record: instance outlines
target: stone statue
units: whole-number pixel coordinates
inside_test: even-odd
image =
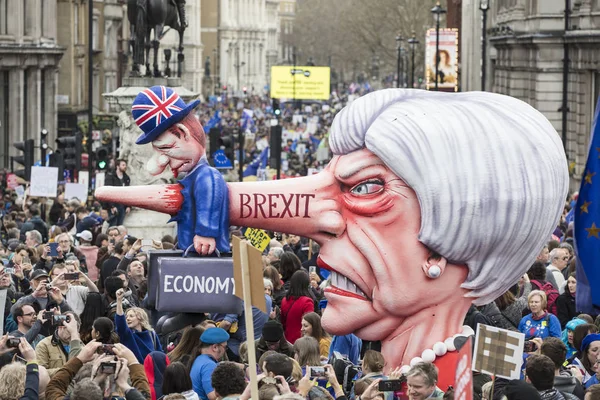
[[[127,5],[127,12],[130,25],[130,44],[133,56],[132,76],[140,76],[140,65],[146,64],[146,76],[160,77],[161,75],[158,63],[159,40],[163,35],[164,26],[168,26],[179,33],[178,59],[183,60],[183,42],[184,32],[187,26],[187,22],[185,12],[185,0],[128,0]],[[149,55],[151,46],[154,50],[153,59],[153,69],[150,68],[150,64]],[[150,47],[150,35],[153,30],[154,34]]]
[[[147,162],[153,154],[152,145],[135,145],[136,139],[142,132],[138,126],[132,121],[129,111],[120,111],[117,123],[120,129],[120,148],[119,153],[121,158],[127,161],[128,167],[128,173],[131,179],[131,185],[147,185],[168,183],[172,175],[167,172],[154,176],[149,173],[145,167]]]

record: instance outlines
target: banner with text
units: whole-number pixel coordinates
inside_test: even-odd
[[[166,257],[158,259],[159,269],[159,284],[157,292],[156,307],[158,311],[201,313],[205,312],[218,313],[234,313],[241,314],[243,307],[242,300],[235,296],[235,284],[232,258],[176,258]]]
[[[301,66],[273,66],[271,69],[271,98],[275,98],[315,100],[328,100],[330,96],[330,67]]]
[[[439,91],[458,91],[458,29],[440,29],[439,32],[438,87]],[[431,90],[435,88],[436,72],[436,33],[435,29],[429,29],[426,34],[426,85],[427,90]]]

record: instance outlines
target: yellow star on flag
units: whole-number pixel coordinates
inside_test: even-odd
[[[587,201],[579,207],[581,208],[580,209],[581,213],[588,213],[588,206],[592,203]]]
[[[591,238],[593,236],[600,239],[600,235],[599,237],[600,232],[600,228],[596,227],[595,223],[592,223],[592,226],[589,228],[585,228],[585,229],[588,233],[588,234],[587,238]]]
[[[592,177],[596,175],[595,171],[594,173],[588,171],[584,179],[586,184],[588,184],[586,183],[592,184]]]

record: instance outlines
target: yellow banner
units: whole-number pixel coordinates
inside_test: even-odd
[[[330,96],[330,67],[300,66],[273,66],[271,69],[271,98],[275,98],[317,100],[328,100]]]
[[[262,252],[264,251],[270,242],[270,238],[264,230],[252,228],[247,228],[245,232],[245,236],[255,248]]]

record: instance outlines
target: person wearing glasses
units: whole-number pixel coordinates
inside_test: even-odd
[[[562,271],[567,268],[568,264],[570,258],[568,250],[564,248],[554,248],[550,253],[550,264],[547,268],[547,280],[552,283],[559,292],[559,294],[563,294],[565,290],[565,283],[566,281]]]
[[[219,360],[225,355],[228,341],[230,337],[226,330],[219,328],[209,328],[200,336],[200,349],[201,353],[194,361],[190,373],[194,392],[203,400],[217,400],[217,395],[212,385],[211,378]]]
[[[26,303],[15,307],[13,317],[17,323],[18,328],[15,330],[9,333],[9,337],[25,337],[34,349],[39,342],[45,338],[40,333],[43,324],[47,321],[43,317],[45,310],[41,310],[37,314],[32,304]]]

